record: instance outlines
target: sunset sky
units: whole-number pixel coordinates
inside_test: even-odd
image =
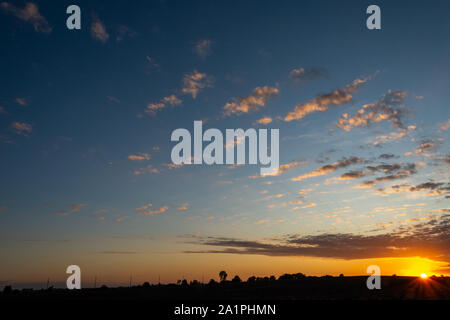
[[[450,31],[450,2],[377,1],[382,13],[382,30],[366,29],[367,1],[138,1],[0,1],[0,288],[5,284],[40,287],[46,283],[48,276],[55,283],[65,282],[67,265],[80,265],[83,285],[92,285],[95,275],[100,283],[114,284],[151,282],[217,278],[220,270],[243,277],[300,272],[310,275],[365,275],[368,265],[379,264],[382,274],[417,275],[421,273],[450,275],[450,154]],[[280,170],[277,175],[261,177],[259,165],[172,165],[170,154],[175,143],[170,141],[171,132],[179,127],[193,131],[194,120],[203,120],[203,129],[264,128],[280,130]],[[66,29],[66,7],[72,3],[81,6],[81,30]]]

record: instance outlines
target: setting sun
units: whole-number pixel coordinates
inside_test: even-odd
[[[423,273],[421,273],[420,277],[424,279],[428,278],[427,274]]]

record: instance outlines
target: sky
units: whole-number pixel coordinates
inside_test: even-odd
[[[368,265],[379,264],[382,274],[417,275],[424,273],[450,275],[449,203],[450,61],[450,3],[436,0],[426,5],[415,1],[377,1],[381,9],[381,30],[366,29],[368,1],[167,1],[128,2],[124,1],[0,1],[0,285],[44,286],[49,277],[53,283],[65,283],[67,265],[80,265],[83,286],[91,286],[94,280],[111,285],[134,283],[218,278],[220,269],[242,278],[300,272],[310,275],[365,275]],[[193,131],[194,120],[202,120],[204,129],[279,129],[279,173],[261,177],[259,165],[173,165],[170,155],[175,144],[169,137],[177,127]],[[68,30],[66,8],[73,3],[81,7],[81,30]]]

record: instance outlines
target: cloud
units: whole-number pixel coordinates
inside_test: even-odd
[[[183,85],[182,92],[186,94],[191,94],[194,100],[200,92],[205,88],[212,87],[213,82],[213,78],[209,76],[205,73],[201,73],[194,69],[192,73],[188,73],[184,75],[183,80]]]
[[[151,103],[147,105],[145,112],[152,115],[156,115],[156,114],[158,111],[166,106],[164,103]]]
[[[67,211],[62,211],[57,213],[57,216],[62,216],[60,217],[67,216],[68,216],[73,213],[78,212],[83,208],[87,206],[87,204],[83,204],[82,203],[78,204],[72,204],[71,206],[71,210]]]
[[[175,106],[182,104],[182,100],[176,97],[178,96],[174,95],[169,95],[171,96],[164,97],[160,100],[162,101],[158,103],[151,103],[147,105],[145,112],[153,116],[159,111],[164,108],[168,105]]]
[[[182,102],[182,100],[181,100],[174,95],[172,95],[162,98],[162,100],[164,103],[169,104],[173,106],[180,105]]]
[[[427,153],[436,149],[436,145],[434,141],[435,140],[425,140],[418,146],[415,152],[416,155],[426,155],[429,154]]]
[[[147,166],[134,171],[134,175],[142,175],[148,173],[155,174],[160,172],[159,169],[155,168],[151,165],[149,165]]]
[[[99,17],[94,17],[93,21],[91,24],[91,34],[93,38],[100,41],[101,42],[105,43],[109,40],[109,35],[104,25],[98,18]]]
[[[151,210],[139,212],[140,215],[154,215],[163,213],[168,210],[168,208],[167,206],[163,206],[156,210]]]
[[[396,156],[393,154],[382,154],[378,157],[381,159],[387,159],[385,160],[393,158]]]
[[[120,104],[121,102],[119,99],[113,96],[107,96],[107,99],[113,102]]]
[[[155,59],[147,55],[146,58],[147,62],[148,62],[150,70],[151,69],[158,69],[160,67],[158,63],[155,62]]]
[[[266,125],[271,123],[274,120],[271,117],[267,116],[264,117],[259,119],[255,122],[258,124]]]
[[[146,153],[138,153],[140,154],[133,155],[129,155],[128,158],[130,160],[135,161],[150,160],[151,157],[150,154]]]
[[[80,211],[83,207],[87,206],[87,204],[73,204],[71,205],[72,211],[72,212],[76,212]]]
[[[400,179],[404,179],[416,173],[417,173],[417,169],[415,163],[410,163],[404,164],[399,163],[395,164],[383,164],[375,166],[367,166],[368,169],[373,172],[382,172],[387,175],[369,181],[365,181],[361,187],[370,187],[376,184],[376,183],[390,181]]]
[[[312,172],[308,173],[295,177],[290,180],[294,181],[300,181],[308,178],[320,176],[336,171],[338,169],[346,167],[355,164],[363,162],[363,159],[356,157],[352,157],[347,159],[345,158],[341,160],[328,165],[323,166],[317,169]]]
[[[194,47],[194,52],[202,58],[206,58],[211,53],[211,49],[212,41],[210,40],[205,39],[197,42]]]
[[[6,110],[1,106],[0,107],[0,114],[7,114]]]
[[[4,213],[4,211],[5,213],[8,207],[4,205],[2,206],[0,206],[0,214]]]
[[[350,116],[348,113],[344,113],[339,120],[336,125],[343,130],[348,131],[355,127],[366,127],[372,124],[386,120],[391,122],[396,127],[400,129],[407,129],[402,123],[401,118],[403,114],[401,109],[394,107],[401,104],[406,96],[407,92],[405,91],[393,91],[389,90],[387,94],[383,95],[377,102],[370,104],[363,105],[363,106],[354,116]]]
[[[450,227],[450,214],[445,214],[441,216],[432,217],[427,221],[408,226],[403,226],[389,233],[370,235],[335,233],[337,234],[326,233],[317,235],[301,235],[295,234],[280,236],[270,239],[270,242],[264,241],[214,237],[203,237],[187,242],[212,247],[219,247],[218,249],[201,251],[185,251],[185,253],[220,253],[275,256],[305,256],[344,259],[348,260],[395,257],[410,257],[419,256],[448,262],[450,258],[450,235],[448,231]]]
[[[293,210],[297,210],[311,208],[317,206],[317,204],[315,203],[310,203],[308,204],[307,204],[303,206],[299,207],[301,206],[296,206],[291,209]]]
[[[341,175],[338,179],[341,180],[357,179],[368,175],[370,174],[369,172],[359,171],[352,171],[345,173]]]
[[[383,195],[395,193],[401,193],[418,192],[423,191],[427,192],[427,195],[431,196],[448,195],[450,191],[450,184],[443,182],[427,182],[411,186],[407,184],[395,185],[391,186],[390,188],[384,189],[383,188],[377,189],[380,195]]]
[[[226,103],[224,107],[224,114],[228,116],[232,114],[236,114],[238,115],[257,111],[266,104],[267,100],[279,94],[279,89],[274,87],[263,86],[265,87],[256,87],[253,92],[252,95],[235,99],[236,100],[230,103]]]
[[[302,82],[310,80],[314,80],[320,78],[326,78],[328,77],[328,73],[325,69],[321,68],[316,68],[312,67],[314,68],[303,68],[293,69],[290,73],[288,77],[297,82]]]
[[[450,127],[450,120],[449,118],[446,122],[442,123],[441,122],[440,129],[443,131],[445,131],[449,129]]]
[[[120,222],[119,223],[128,218],[128,216],[123,216],[118,218],[117,217],[116,222]]]
[[[139,211],[146,210],[151,207],[152,207],[152,205],[150,202],[149,204],[136,208],[136,211]]]
[[[405,136],[406,138],[407,130],[403,130],[399,132],[392,132],[388,135],[385,135],[377,136],[375,141],[373,143],[374,146],[381,146],[382,144],[398,140],[403,139]]]
[[[19,8],[7,2],[1,2],[0,7],[4,10],[12,14],[18,18],[33,25],[35,31],[44,33],[48,34],[51,33],[52,29],[49,25],[46,19],[40,14],[38,6],[35,4],[30,2],[26,3],[25,8]]]
[[[262,175],[250,176],[251,179],[259,178],[264,177],[269,177],[278,176],[283,173],[294,168],[304,165],[307,162],[305,161],[292,161],[292,162],[285,164],[279,166],[278,171],[277,171]]]
[[[17,134],[26,136],[32,132],[32,126],[33,125],[22,122],[13,122],[11,125],[12,128]]]
[[[188,207],[189,203],[185,203],[183,204],[176,209],[180,211],[184,211],[188,210]]]
[[[335,105],[335,106],[350,102],[353,97],[353,94],[357,92],[359,86],[367,82],[368,78],[364,79],[357,79],[343,88],[334,90],[331,92],[325,94],[321,94],[317,95],[314,99],[309,102],[300,104],[295,107],[293,111],[289,112],[283,120],[289,122],[295,120],[299,120],[311,113],[318,111],[322,112],[327,111],[330,106]]]
[[[117,33],[116,40],[117,42],[121,42],[124,38],[129,37],[131,38],[136,36],[138,34],[133,29],[127,26],[123,25],[119,25],[117,29]]]
[[[15,102],[18,104],[22,106],[28,106],[28,103],[26,99],[24,98],[17,98],[16,97]]]

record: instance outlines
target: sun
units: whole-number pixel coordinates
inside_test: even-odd
[[[424,279],[428,278],[427,274],[423,273],[422,274],[421,272],[420,277]]]

